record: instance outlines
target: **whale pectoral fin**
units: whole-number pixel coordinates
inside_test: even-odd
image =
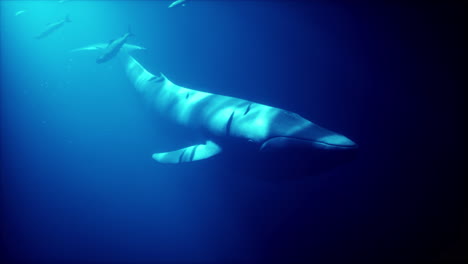
[[[108,45],[109,44],[103,43],[98,43],[100,44],[95,44],[83,47],[70,50],[70,52],[87,51],[100,51],[105,49]],[[145,50],[146,48],[135,45],[129,44],[125,44],[121,47],[123,48],[128,52],[130,52],[136,50]]]
[[[152,155],[152,158],[158,162],[163,163],[182,163],[189,162],[206,159],[216,155],[222,151],[221,147],[212,141],[208,140],[205,144],[200,144],[191,146],[170,152],[156,153]]]
[[[96,44],[92,45],[84,47],[71,50],[70,51],[70,52],[87,51],[103,50],[106,47],[105,44]]]

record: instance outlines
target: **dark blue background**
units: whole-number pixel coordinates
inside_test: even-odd
[[[455,2],[423,3],[357,3],[290,1],[190,1],[185,8],[167,9],[168,1],[124,2],[71,2],[62,5],[52,2],[1,2],[1,203],[2,257],[9,262],[181,262],[296,262],[317,263],[341,261],[398,262],[466,260],[466,219],[464,179],[466,156],[464,73],[462,66],[466,50],[465,8]],[[176,84],[200,90],[243,98],[293,111],[320,125],[348,136],[361,146],[358,159],[320,175],[291,180],[274,180],[276,172],[265,170],[261,176],[250,172],[240,176],[218,158],[180,166],[161,166],[150,159],[152,153],[199,143],[198,139],[155,118],[143,105],[116,60],[98,66],[94,61],[98,54],[71,54],[68,50],[118,37],[125,32],[129,23],[136,36],[129,42],[147,47],[147,51],[135,55],[151,72],[161,71]],[[48,24],[68,13],[73,21],[41,41],[31,38]],[[20,8],[29,10],[21,16],[13,16]]]

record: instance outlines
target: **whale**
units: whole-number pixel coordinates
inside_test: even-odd
[[[354,141],[343,135],[320,126],[292,111],[226,95],[215,94],[183,87],[172,82],[161,72],[153,74],[131,55],[136,50],[144,50],[145,48],[129,44],[124,44],[118,56],[130,83],[148,107],[160,120],[174,124],[187,131],[187,135],[198,139],[188,146],[174,149],[157,149],[150,157],[159,164],[187,164],[215,159],[232,164],[232,169],[243,171],[256,171],[262,174],[265,169],[277,171],[287,175],[299,175],[319,173],[355,158],[359,147]],[[72,52],[102,50],[106,44],[100,43],[72,50]]]
[[[18,16],[23,14],[27,11],[25,10],[20,10],[16,12],[15,15],[16,16]]]
[[[116,39],[110,40],[107,46],[103,49],[103,53],[96,59],[96,63],[100,64],[108,61],[115,57],[119,52],[122,47],[127,41],[129,37],[134,36],[134,35],[130,30],[130,26],[129,29],[127,33]]]
[[[280,164],[286,165],[276,167],[286,171],[316,168],[324,169],[334,166],[355,156],[358,145],[346,136],[324,128],[291,111],[230,96],[222,95],[191,89],[177,85],[171,81],[162,73],[152,74],[147,70],[132,56],[127,53],[122,58],[128,79],[152,111],[162,118],[178,125],[191,133],[195,131],[205,138],[196,144],[177,149],[167,149],[152,154],[152,159],[158,163],[167,164],[182,164],[205,160],[232,152],[237,153],[237,157],[230,155],[230,160],[237,164],[239,160],[247,160],[253,162],[250,167],[261,168],[260,163],[270,168]]]
[[[186,0],[177,0],[173,2],[168,6],[168,8],[172,8],[180,5],[181,6],[185,7],[186,3],[185,5]]]
[[[63,26],[67,23],[72,22],[71,21],[68,14],[65,18],[53,23],[48,24],[44,30],[41,33],[34,37],[34,38],[38,39],[42,39]]]

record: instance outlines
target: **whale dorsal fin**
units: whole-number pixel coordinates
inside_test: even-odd
[[[158,162],[163,163],[173,163],[173,164],[189,162],[206,159],[216,155],[222,151],[221,147],[212,141],[208,140],[205,144],[200,144],[194,145],[184,148],[170,152],[156,153],[152,155],[152,158]]]

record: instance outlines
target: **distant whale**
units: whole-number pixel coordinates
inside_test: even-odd
[[[122,36],[116,39],[112,40],[110,40],[108,44],[104,49],[102,55],[96,59],[96,63],[100,64],[108,61],[116,56],[124,44],[125,44],[129,37],[134,36],[134,34],[130,32],[130,28],[129,31]]]
[[[16,16],[18,16],[26,12],[26,10],[20,10],[16,12],[15,15]]]
[[[311,157],[321,156],[326,158],[346,154],[355,153],[358,145],[344,136],[321,127],[294,113],[282,109],[228,96],[218,95],[186,88],[174,84],[162,74],[154,75],[149,72],[135,59],[128,54],[124,59],[127,75],[138,92],[142,95],[155,111],[163,117],[178,124],[199,132],[205,135],[206,141],[198,144],[167,152],[154,153],[151,157],[156,161],[162,163],[183,163],[206,159],[214,156],[222,152],[229,152],[231,147],[236,148],[244,156],[251,152],[268,156],[298,157],[309,162]]]
[[[177,0],[173,2],[167,7],[169,8],[173,8],[173,7],[181,5],[181,6],[185,6],[185,4],[186,0]]]
[[[47,36],[53,32],[60,28],[66,23],[71,21],[68,14],[64,19],[63,19],[53,23],[48,24],[44,31],[43,31],[34,38],[38,39],[41,39]]]

